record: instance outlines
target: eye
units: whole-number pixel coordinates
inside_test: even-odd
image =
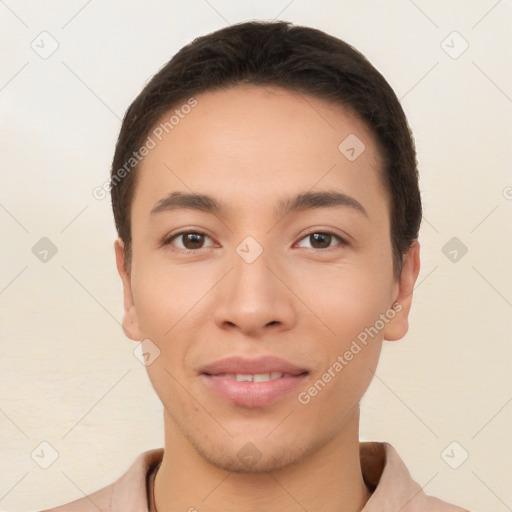
[[[299,243],[299,247],[308,247],[317,250],[327,249],[339,245],[343,246],[348,244],[340,237],[330,232],[312,232],[305,236]],[[303,241],[309,242],[311,244],[308,246],[303,244]],[[337,240],[339,243],[331,244]]]
[[[171,244],[178,248],[182,250],[188,251],[192,251],[200,249],[214,245],[212,239],[204,233],[195,231],[185,232],[186,231],[175,234],[163,241],[163,245],[169,245]],[[208,245],[204,245],[206,240],[210,240],[212,242]]]

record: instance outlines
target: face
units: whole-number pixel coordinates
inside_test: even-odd
[[[165,430],[215,466],[231,471],[270,471],[300,460],[340,438],[358,415],[358,404],[370,382],[378,360],[382,339],[398,339],[405,334],[412,290],[419,268],[417,243],[406,257],[401,279],[394,280],[388,197],[380,181],[380,159],[373,135],[362,121],[341,107],[280,89],[246,85],[196,96],[197,104],[146,156],[140,166],[132,206],[132,265],[127,273],[122,243],[116,242],[117,265],[124,284],[125,314],[123,328],[132,340],[147,340],[151,361],[146,370],[164,406]]]

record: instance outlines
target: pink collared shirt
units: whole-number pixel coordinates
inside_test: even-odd
[[[360,446],[361,464],[364,479],[369,489],[374,491],[361,512],[469,512],[469,511],[425,494],[419,485],[411,477],[410,473],[394,448],[389,443],[369,442],[361,442]],[[104,512],[155,512],[153,506],[153,485],[155,470],[162,460],[164,449],[155,449],[143,453],[138,456],[124,475],[110,485],[83,498],[42,512],[96,512],[100,510]]]

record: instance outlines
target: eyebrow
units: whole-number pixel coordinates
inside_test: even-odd
[[[275,211],[276,215],[284,216],[292,212],[312,209],[344,206],[362,214],[368,218],[368,214],[362,204],[352,197],[346,194],[340,192],[326,190],[328,191],[306,192],[300,193],[292,197],[279,200]],[[213,197],[205,194],[187,193],[175,191],[158,201],[151,211],[151,215],[167,211],[171,211],[177,209],[190,209],[217,214],[221,213],[225,210],[218,201]]]

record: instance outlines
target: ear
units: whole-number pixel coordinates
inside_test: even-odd
[[[114,242],[114,246],[116,257],[116,261],[117,269],[122,281],[123,287],[124,313],[122,325],[123,330],[126,336],[135,341],[141,341],[140,329],[136,310],[133,297],[130,274],[126,266],[126,257],[124,244],[121,238],[119,238]]]
[[[396,312],[396,316],[386,324],[383,333],[383,339],[391,341],[395,341],[404,337],[408,330],[408,318],[412,300],[413,291],[420,269],[420,247],[419,242],[415,240],[408,251],[404,255],[402,271],[397,283],[398,293],[393,308]]]

